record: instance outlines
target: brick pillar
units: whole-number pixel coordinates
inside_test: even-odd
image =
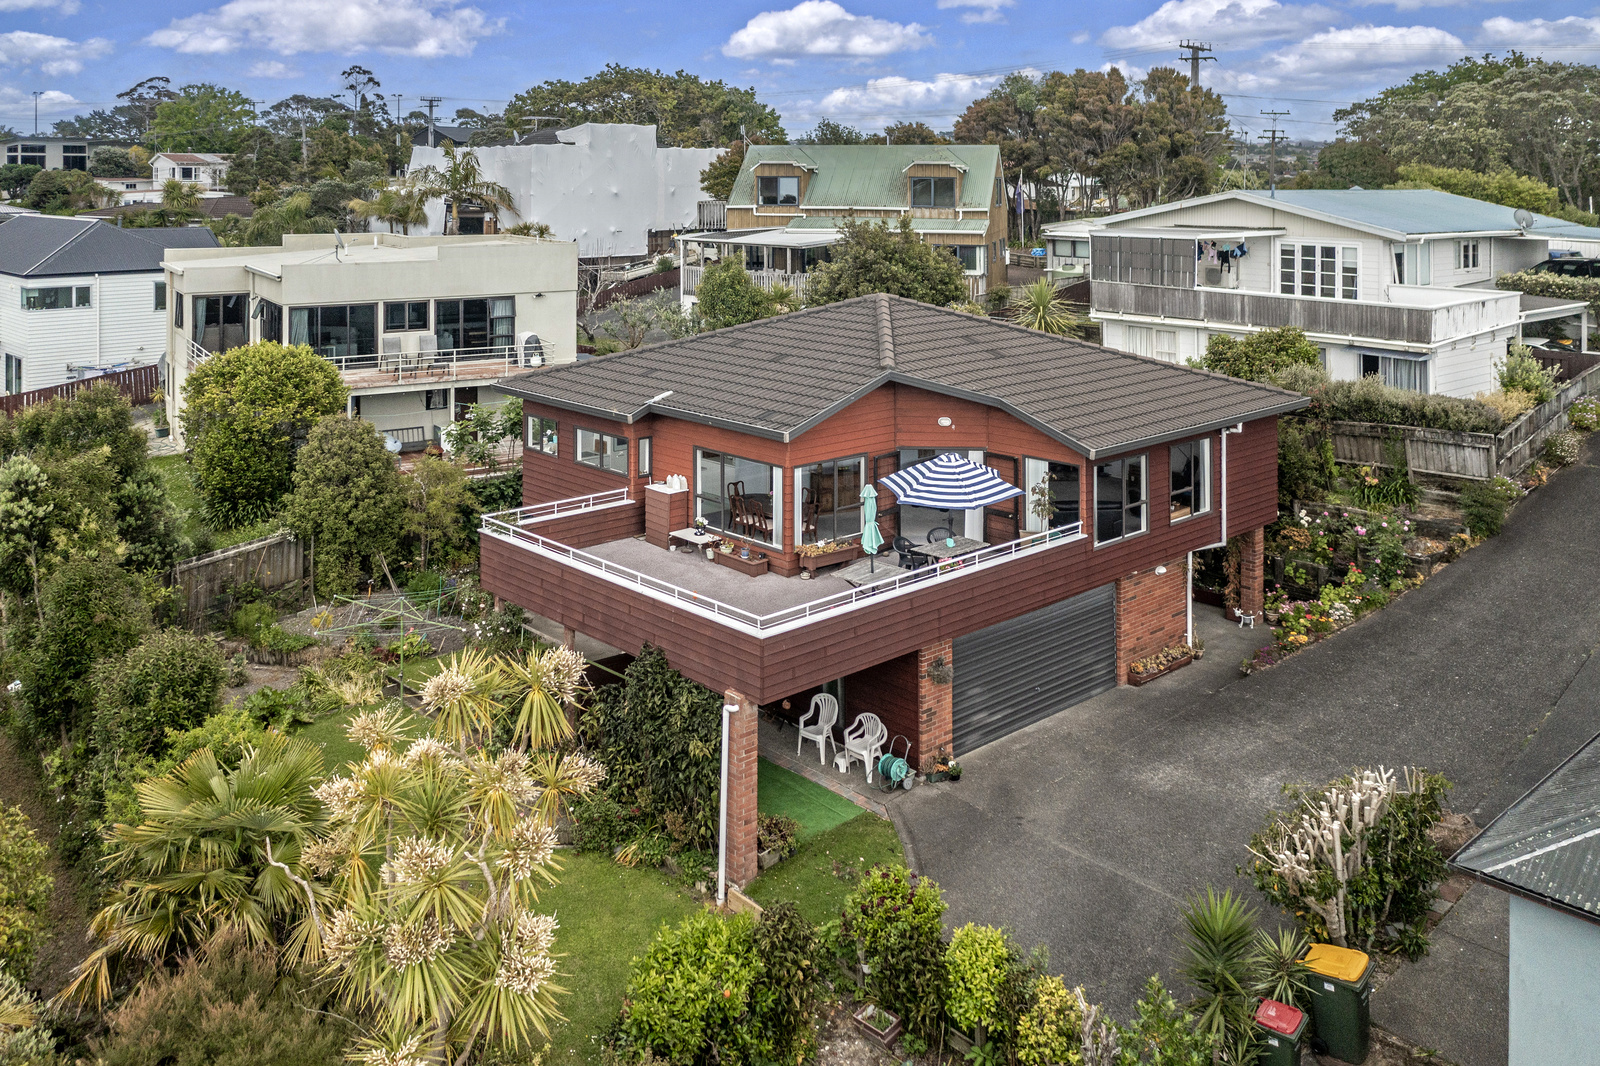
[[[738,706],[740,710],[728,716],[727,861],[726,866],[728,883],[743,888],[758,874],[758,824],[757,820],[758,784],[758,709],[756,703],[734,690],[725,692],[725,703]]]
[[[1180,558],[1161,567],[1166,573],[1156,573],[1156,567],[1118,578],[1115,591],[1116,673],[1118,684],[1127,683],[1128,668],[1134,661],[1185,642],[1187,635],[1187,587],[1184,560]]]
[[[575,649],[576,643],[577,632],[573,627],[563,626],[562,633],[562,645],[567,648],[571,649]]]
[[[931,769],[940,748],[950,749],[953,741],[953,640],[946,639],[919,650],[917,660],[918,737],[916,746],[919,768],[925,772]]]
[[[1257,622],[1263,621],[1264,601],[1264,528],[1259,527],[1239,536],[1240,558],[1239,568],[1240,610],[1247,614],[1254,614]]]

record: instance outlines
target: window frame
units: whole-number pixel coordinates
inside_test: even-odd
[[[432,320],[430,300],[414,300],[412,301],[384,301],[381,332],[413,332],[428,331]],[[399,310],[400,325],[391,325],[391,309]],[[415,312],[420,308],[422,325],[415,325]]]
[[[450,410],[451,404],[450,388],[423,390],[424,406],[424,411]],[[441,402],[434,401],[441,398]]]
[[[775,547],[781,546],[783,537],[781,505],[783,486],[782,468],[746,457],[719,450],[696,447],[694,451],[694,517],[706,518],[704,506],[708,499],[701,478],[706,455],[717,456],[719,478],[718,491],[714,500],[718,514],[726,516],[730,513],[726,488],[732,462],[737,461],[766,469],[768,473],[768,493],[771,500],[771,539],[766,540],[708,522],[709,527],[729,536]]]
[[[1168,517],[1169,523],[1181,522],[1210,513],[1210,436],[1187,441],[1177,442],[1169,446],[1169,508]],[[1190,479],[1189,484],[1183,488],[1176,487],[1179,452],[1188,452],[1186,463]],[[1178,498],[1186,493],[1189,498],[1189,511],[1178,515]]]
[[[167,297],[167,283],[164,280],[153,282],[153,311],[166,311],[168,302]]]
[[[1374,372],[1385,385],[1423,395],[1430,394],[1430,359],[1413,359],[1400,356],[1361,351],[1357,353],[1361,376],[1365,377]],[[1403,364],[1409,367],[1407,376],[1416,375],[1416,388],[1409,384],[1396,384],[1395,367]],[[1368,370],[1368,360],[1375,361],[1376,367],[1372,370]]]
[[[758,175],[756,179],[756,196],[757,206],[798,207],[800,195],[800,178],[796,175]],[[786,200],[785,188],[792,188],[792,199]],[[772,183],[772,191],[769,195],[766,189],[767,183]],[[786,187],[785,183],[793,183]]]
[[[859,537],[862,531],[860,489],[869,483],[867,465],[868,457],[866,453],[858,453],[800,465],[794,469],[794,523],[796,545],[822,542],[820,531],[825,515],[831,519],[834,536],[826,539],[839,540]],[[821,467],[831,467],[833,506],[826,513],[819,508],[817,515],[817,530],[810,540],[806,540],[804,513],[804,492],[810,488],[811,472]],[[839,507],[839,465],[852,463],[857,465],[858,479],[856,504]],[[838,534],[840,514],[848,515],[853,510],[856,514],[856,531]]]
[[[5,394],[10,395],[16,395],[25,391],[23,387],[23,371],[24,363],[23,358],[8,352],[4,354],[4,377]]]
[[[580,465],[625,477],[629,477],[629,438],[579,426],[575,430],[575,449],[574,462]],[[593,444],[606,444],[606,449],[602,450],[597,447],[592,450],[592,459],[585,454],[585,434],[589,435]],[[621,457],[621,469],[617,470],[614,462],[608,463],[606,458],[615,456],[619,450]]]
[[[1179,362],[1178,353],[1179,349],[1178,334],[1177,329],[1163,329],[1159,327],[1152,327],[1152,340],[1151,357],[1160,361],[1176,364]],[[1170,347],[1165,349],[1162,345],[1164,336],[1170,341]]]
[[[957,206],[956,178],[952,176],[918,176],[910,178],[910,207],[936,209],[943,208],[952,209]],[[947,202],[940,202],[945,199],[940,192],[946,189],[946,182],[948,186]],[[925,196],[919,197],[919,192],[925,192]]]
[[[1093,498],[1095,510],[1094,533],[1096,548],[1146,534],[1149,530],[1148,453],[1140,453],[1093,464]],[[1119,532],[1115,536],[1101,537],[1101,501],[1100,497],[1101,471],[1112,467],[1121,467],[1120,481],[1122,489],[1120,501],[1116,505]],[[1130,501],[1128,472],[1132,463],[1138,463],[1140,487],[1140,498]],[[1129,513],[1137,513],[1139,529],[1129,531]]]
[[[92,306],[90,286],[58,285],[54,286],[24,287],[20,289],[20,309],[29,312],[83,309]],[[57,294],[49,298],[58,301],[54,306],[47,306],[47,299],[42,295],[46,293]],[[36,302],[38,306],[30,306],[30,297]]]
[[[652,472],[653,454],[653,438],[649,436],[643,436],[636,439],[636,472],[638,477],[649,477]]]
[[[1028,532],[1044,532],[1069,526],[1077,522],[1081,533],[1083,520],[1082,493],[1083,464],[1049,459],[1033,456],[1024,456],[1022,462],[1023,477],[1026,493],[1023,515],[1023,531]],[[1035,514],[1033,507],[1033,492],[1040,485],[1056,483],[1051,475],[1053,467],[1071,468],[1077,482],[1076,505],[1077,519],[1057,523],[1056,518],[1062,506],[1052,490],[1051,498],[1055,506],[1048,521]]]
[[[559,424],[557,420],[531,415],[525,419],[524,447],[537,453],[555,457],[559,455]]]
[[[1464,240],[1457,241],[1457,269],[1463,271],[1475,270],[1480,268],[1480,243],[1478,239]]]
[[[1358,300],[1360,277],[1360,244],[1279,241],[1277,262],[1278,282],[1277,294],[1316,299]]]

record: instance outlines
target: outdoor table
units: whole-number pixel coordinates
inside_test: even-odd
[[[947,545],[943,539],[926,544],[917,544],[913,550],[915,554],[923,555],[939,561],[943,561],[988,547],[989,543],[964,537],[956,537],[954,545]]]
[[[682,541],[693,545],[699,550],[719,543],[722,537],[708,530],[703,532],[691,527],[669,533],[669,543],[676,541]]]

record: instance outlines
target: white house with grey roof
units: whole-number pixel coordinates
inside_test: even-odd
[[[1087,228],[1092,288],[1090,317],[1101,326],[1106,345],[1171,362],[1197,357],[1213,334],[1244,335],[1275,327],[1298,326],[1322,349],[1325,367],[1336,380],[1378,374],[1386,384],[1417,391],[1467,397],[1496,388],[1495,363],[1532,323],[1567,319],[1577,325],[1578,347],[1585,351],[1591,323],[1584,303],[1527,296],[1494,288],[1496,276],[1530,267],[1556,251],[1600,239],[1600,230],[1545,216],[1433,190],[1347,190],[1234,191],[1113,215]]]
[[[161,361],[166,350],[166,287],[161,262],[168,249],[213,248],[218,244],[211,230],[203,228],[120,228],[104,220],[34,214],[14,216],[0,225],[0,349],[3,353],[5,393],[11,394],[51,387],[104,372]]]

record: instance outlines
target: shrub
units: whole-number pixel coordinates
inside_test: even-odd
[[[798,1062],[809,1060],[813,1031],[811,1024],[821,987],[821,977],[817,962],[819,950],[818,938],[793,901],[781,901],[766,908],[755,926],[754,949],[762,970],[762,984],[769,994],[761,997],[757,1020],[771,1036],[777,1061]]]
[[[1582,440],[1576,431],[1567,430],[1553,433],[1543,442],[1542,453],[1544,460],[1552,466],[1566,466],[1574,464],[1581,458]]]
[[[1242,339],[1225,334],[1213,334],[1208,341],[1205,354],[1195,361],[1200,368],[1247,380],[1265,381],[1275,375],[1280,375],[1291,366],[1320,367],[1321,353],[1319,348],[1310,342],[1299,327],[1283,327],[1277,329],[1265,330]]]
[[[1600,279],[1575,277],[1542,271],[1526,270],[1502,275],[1496,279],[1496,286],[1501,289],[1516,291],[1538,296],[1585,301],[1595,310],[1600,310]]]
[[[37,839],[25,814],[17,806],[0,810],[0,971],[22,982],[27,979],[33,965],[36,949],[46,919],[53,878],[45,871],[49,848]]]
[[[1196,1029],[1193,1017],[1179,1006],[1157,976],[1151,976],[1137,1005],[1135,1018],[1122,1032],[1122,1066],[1209,1066],[1214,1061],[1212,1041]]]
[[[1464,523],[1473,536],[1484,537],[1499,535],[1509,506],[1522,496],[1522,491],[1513,481],[1501,475],[1486,482],[1474,482],[1461,492],[1460,499]]]
[[[1012,953],[1009,941],[1003,930],[970,923],[954,931],[945,954],[947,981],[946,1010],[952,1020],[965,1031],[974,1032],[979,1026],[993,1030],[1000,1021],[1000,999]]]
[[[105,787],[102,823],[107,827],[119,824],[136,825],[144,820],[137,796],[137,786],[147,779],[165,776],[197,751],[209,748],[221,768],[230,769],[238,766],[248,749],[257,747],[266,740],[266,732],[247,711],[239,707],[231,707],[210,716],[197,727],[181,732],[168,730],[165,739],[165,754],[160,758],[138,757],[120,761]]]
[[[1081,1045],[1082,1013],[1077,996],[1059,976],[1040,976],[1035,983],[1033,1005],[1019,1020],[1015,1047],[1016,1059],[1024,1066],[1049,1066],[1077,1061],[1073,1057]]]
[[[1525,392],[1534,398],[1536,404],[1544,403],[1555,397],[1557,369],[1540,363],[1526,345],[1511,344],[1503,360],[1496,362],[1496,369],[1501,389]]]
[[[573,843],[580,851],[609,854],[632,838],[637,828],[624,808],[609,796],[597,794],[570,806],[574,825]]]
[[[949,251],[925,242],[912,229],[909,217],[902,216],[896,221],[847,219],[840,225],[840,239],[830,247],[830,260],[817,266],[810,274],[805,293],[806,304],[815,306],[874,293],[887,293],[943,307],[967,298],[968,292],[960,261]]]
[[[754,949],[754,924],[746,914],[725,919],[709,911],[701,911],[670,930],[664,926],[643,956],[636,959],[626,987],[622,1031],[633,1048],[683,1066],[705,1061],[708,1049],[715,1048],[722,1063],[741,1063],[772,1058],[772,1048],[763,1045],[759,1031],[745,1019],[756,1005],[755,994],[761,967]]]
[[[761,850],[774,850],[782,857],[792,854],[798,844],[800,825],[795,819],[787,816],[761,814],[758,819],[758,845]]]
[[[786,310],[770,292],[756,285],[744,268],[742,259],[730,257],[706,267],[696,290],[699,310],[708,331],[771,317]],[[612,351],[620,350],[620,342],[612,341]],[[596,351],[611,338],[596,342]]]
[[[946,980],[941,920],[945,907],[937,883],[910,873],[904,866],[874,867],[844,903],[841,919],[841,937],[853,941],[871,969],[866,988],[876,1002],[900,1014],[910,1032],[930,1040],[935,1034],[944,1009]]]
[[[83,726],[95,694],[89,677],[96,660],[122,655],[137,644],[148,626],[148,609],[138,593],[134,579],[109,560],[77,558],[64,563],[44,584],[41,607],[42,621],[31,655],[23,690],[27,709],[36,727],[44,732],[76,732]]]
[[[1325,369],[1320,364],[1292,363],[1267,376],[1268,382],[1280,388],[1308,395],[1329,383],[1330,379]]]
[[[1574,430],[1587,433],[1600,429],[1600,397],[1585,397],[1574,402],[1567,411],[1569,423]]]
[[[1357,381],[1335,381],[1311,395],[1312,403],[1305,413],[1310,418],[1325,421],[1347,421],[1403,425],[1468,432],[1498,432],[1505,423],[1499,412],[1481,402],[1433,394],[1421,394],[1386,386],[1374,375]]]
[[[296,686],[288,689],[262,688],[248,696],[239,707],[239,711],[260,727],[286,733],[296,725],[308,724],[315,719],[303,688]]]
[[[96,690],[94,729],[95,746],[103,753],[162,755],[167,731],[185,731],[200,724],[215,711],[224,678],[224,661],[214,642],[174,628],[149,635],[124,655],[99,662],[92,677]]]
[[[1535,398],[1532,394],[1516,389],[1502,389],[1491,392],[1477,394],[1474,399],[1497,412],[1507,425],[1537,405]]]
[[[387,451],[382,437],[371,423],[337,414],[322,418],[311,428],[306,445],[296,457],[292,494],[288,500],[285,518],[296,534],[315,543],[318,590],[331,594],[352,591],[360,567],[371,559],[392,560],[407,511],[407,493],[394,459]]]

